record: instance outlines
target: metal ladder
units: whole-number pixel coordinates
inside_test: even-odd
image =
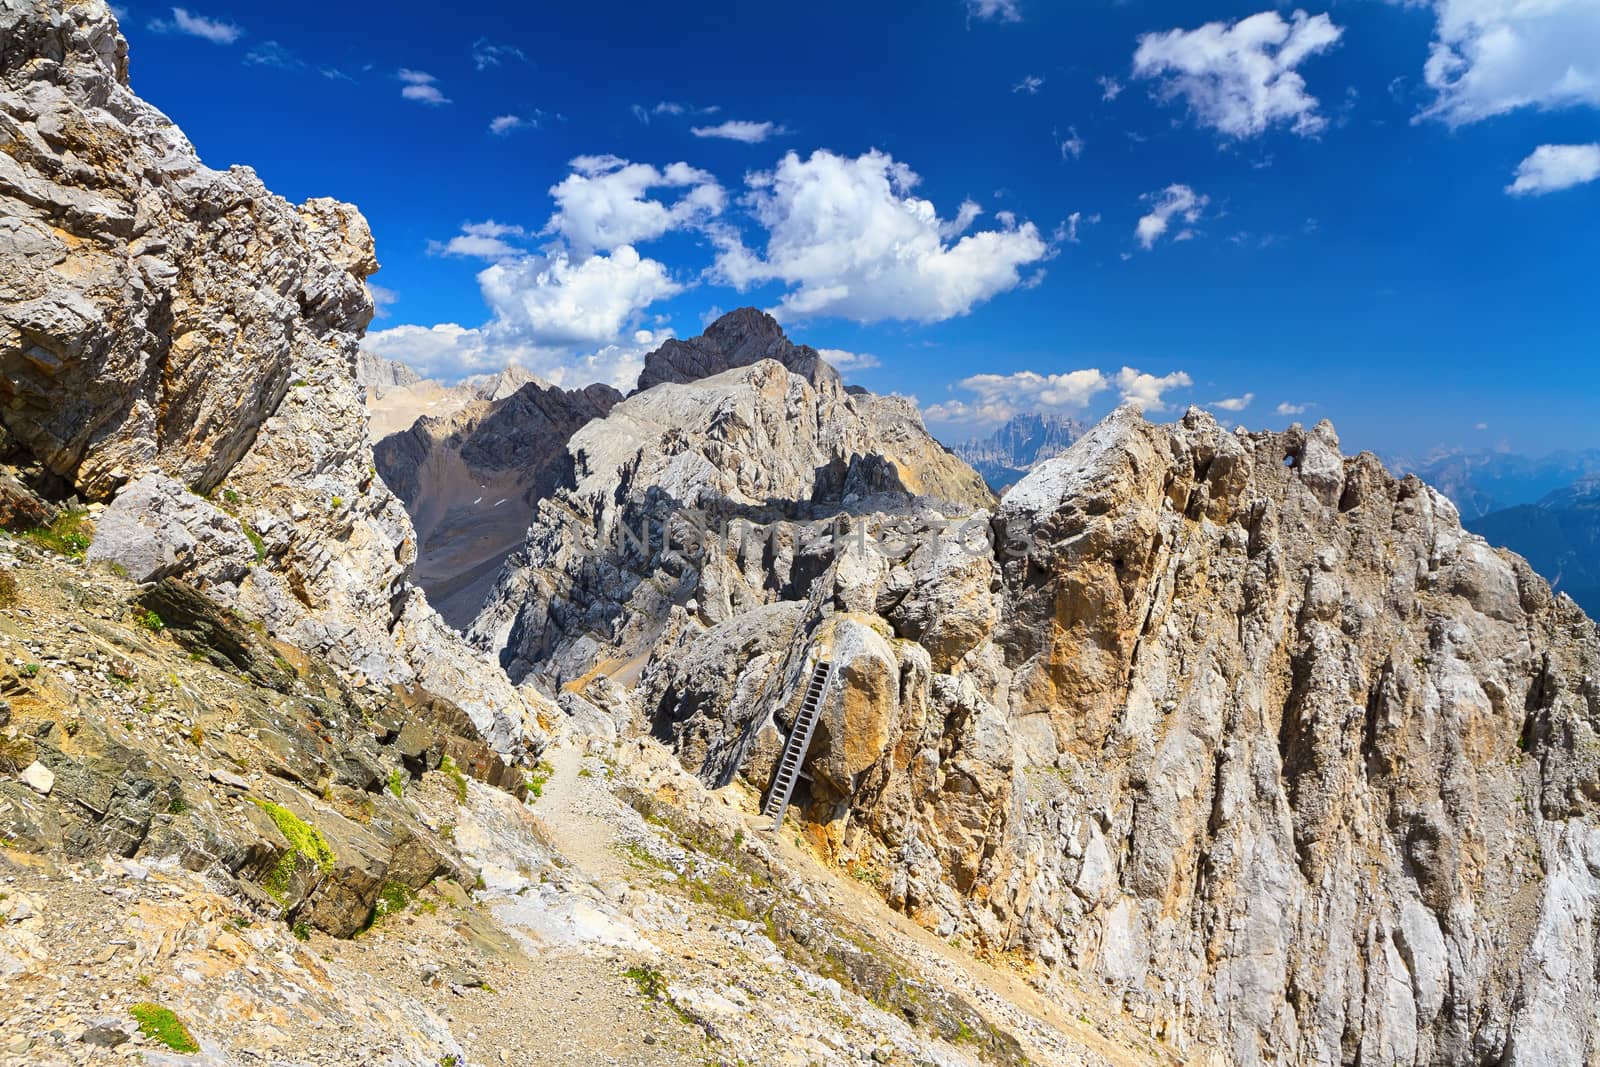
[[[790,733],[762,813],[773,817],[772,831],[776,832],[781,829],[783,818],[790,801],[819,718],[823,699],[833,680],[835,668],[832,662],[819,660],[814,668],[798,716]]]

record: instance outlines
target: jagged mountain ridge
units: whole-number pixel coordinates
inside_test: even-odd
[[[1537,502],[1547,495],[1600,472],[1600,450],[1565,451],[1543,456],[1530,456],[1504,451],[1474,450],[1447,450],[1418,459],[1392,458],[1389,465],[1399,473],[1414,473],[1452,499],[1467,520],[1474,520],[1495,511]]]
[[[961,512],[980,550],[928,535],[889,547],[915,506],[855,508],[842,541],[770,514],[756,544],[714,537],[687,558],[593,536],[674,490],[739,479],[742,463],[714,447],[725,412],[756,428],[785,411],[804,383],[760,367],[695,383],[717,399],[671,405],[677,436],[637,434],[608,451],[592,435],[629,414],[626,403],[573,439],[588,511],[541,528],[513,559],[473,636],[512,669],[561,688],[564,708],[629,701],[707,782],[768,782],[801,697],[810,655],[833,658],[844,682],[823,710],[797,803],[806,834],[837,864],[877,872],[887,900],[933,930],[1103,982],[1160,1034],[1215,1062],[1579,1062],[1597,1046],[1591,930],[1600,887],[1583,858],[1598,840],[1591,813],[1597,712],[1584,682],[1600,665],[1594,626],[1520,561],[1463,532],[1454,506],[1415,478],[1395,479],[1374,456],[1342,457],[1333,428],[1231,434],[1200,410],[1165,428],[1124,409],[1011,489],[992,516],[970,500]],[[775,455],[795,443],[772,438],[761,449]]]
[[[1039,464],[1060,454],[1085,433],[1087,429],[1076,420],[1048,413],[1023,413],[1011,417],[989,437],[972,439],[953,447],[952,451],[979,472],[996,493],[1002,493]]]
[[[379,473],[404,502],[419,535],[418,581],[451,624],[464,628],[481,609],[503,559],[525,539],[538,502],[554,493],[574,461],[567,453],[568,439],[590,420],[604,416],[623,396],[605,385],[565,391],[537,382],[494,404],[468,403],[447,417],[424,417],[406,431],[385,437],[375,448]],[[838,373],[812,348],[792,343],[772,316],[747,306],[719,317],[699,337],[668,341],[647,355],[635,397],[664,384],[685,385],[771,359],[831,396],[844,391]],[[898,400],[878,399],[859,403],[877,412],[886,448],[912,438],[925,438],[918,416]],[[912,450],[938,449],[930,440],[916,440]],[[942,492],[941,485],[918,486],[916,491]],[[956,470],[952,460],[941,459],[934,465]]]
[[[532,381],[506,396],[470,403],[447,417],[421,416],[411,428],[385,437],[373,448],[378,474],[405,504],[419,539],[415,579],[450,625],[462,630],[476,616],[505,558],[524,538],[536,503],[554,491],[566,471],[566,443],[582,425],[607,413],[623,396],[605,384],[572,391]]]
[[[445,421],[474,404],[504,400],[526,385],[533,384],[548,387],[547,383],[515,364],[496,372],[470,376],[454,385],[423,377],[410,367],[397,361],[389,360],[362,349],[359,353],[357,379],[365,391],[371,438],[375,443],[392,434],[408,430],[423,416]]]
[[[525,543],[509,559],[470,634],[477,646],[494,651],[516,679],[535,676],[555,688],[607,664],[638,663],[663,626],[687,606],[704,618],[718,618],[765,602],[809,577],[816,545],[807,545],[806,523],[875,508],[936,508],[949,501],[964,513],[993,502],[981,479],[928,435],[912,402],[898,397],[879,398],[846,390],[829,368],[808,378],[771,358],[687,382],[665,381],[637,392],[573,436],[568,445],[571,476],[552,497],[541,503]],[[778,571],[798,570],[790,577],[764,573],[760,556],[741,559],[738,547],[717,569],[674,565],[671,541],[704,522],[719,539],[734,518],[778,531]],[[647,532],[637,560],[612,547]]]

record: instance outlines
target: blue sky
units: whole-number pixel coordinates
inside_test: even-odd
[[[1009,412],[1042,409],[1093,419],[1128,395],[1168,418],[1195,402],[1253,428],[1332,417],[1348,447],[1414,454],[1438,446],[1540,451],[1600,445],[1600,296],[1600,0],[1349,0],[1300,10],[1254,3],[1087,0],[531,5],[362,5],[194,0],[193,6],[120,5],[135,89],[177,120],[211,166],[248,164],[285,197],[335,196],[361,206],[377,238],[383,311],[369,345],[446,378],[518,361],[561,384],[630,380],[641,354],[669,334],[694,335],[712,313],[748,303],[774,310],[794,338],[837,353],[849,377],[877,391],[912,393],[947,440],[983,431]]]

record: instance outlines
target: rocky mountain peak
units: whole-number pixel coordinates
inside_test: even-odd
[[[773,317],[753,307],[745,307],[726,313],[706,328],[701,336],[685,340],[671,339],[647,356],[636,393],[666,382],[684,383],[771,358],[817,385],[827,382],[838,384],[839,375],[812,347],[792,344]]]
[[[1001,492],[1018,481],[1037,465],[1061,453],[1086,432],[1086,427],[1073,419],[1048,413],[1021,413],[1011,417],[988,437],[972,439],[951,449],[976,469],[996,492]]]
[[[419,384],[424,380],[417,372],[407,365],[398,361],[387,359],[363,349],[358,352],[357,382],[367,388],[369,396],[377,398],[392,389],[411,387]]]
[[[695,617],[718,621],[773,601],[805,595],[826,548],[800,545],[811,523],[826,523],[841,515],[923,512],[967,515],[994,503],[979,477],[928,435],[914,407],[900,400],[847,392],[830,373],[815,381],[775,359],[768,358],[683,381],[665,381],[637,392],[573,434],[566,447],[570,475],[549,499],[540,503],[525,542],[508,560],[469,634],[480,647],[497,653],[516,678],[532,677],[555,688],[604,662],[640,665],[678,609],[692,603]],[[729,534],[729,522],[754,522],[792,545],[773,557]],[[681,555],[671,536],[707,525],[692,561]],[[791,356],[800,349],[769,330]],[[641,528],[647,530],[641,548],[632,545]]]

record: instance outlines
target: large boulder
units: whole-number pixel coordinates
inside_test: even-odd
[[[254,550],[240,522],[164,474],[153,472],[142,476],[124,488],[97,519],[95,535],[87,554],[89,560],[119,566],[134,582],[154,582],[184,571],[210,582],[237,583],[256,561]]]

